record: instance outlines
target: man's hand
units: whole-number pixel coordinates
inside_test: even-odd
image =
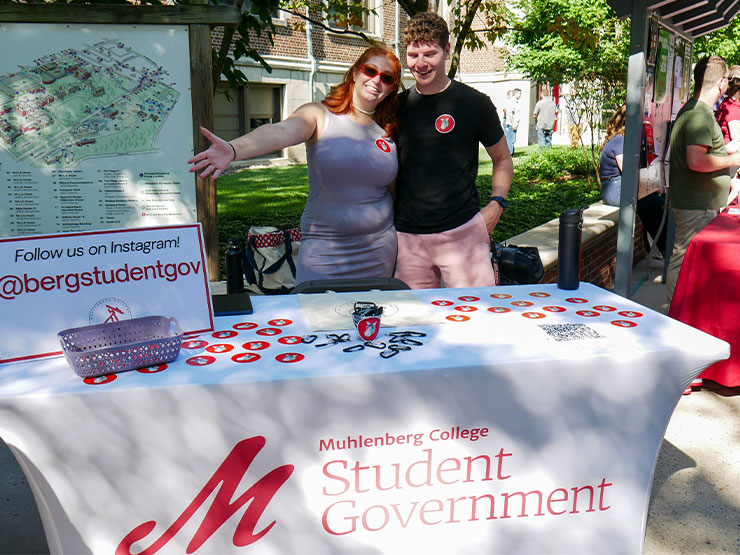
[[[488,234],[490,235],[493,231],[498,223],[504,210],[502,206],[497,201],[491,201],[481,209],[481,215],[483,216],[486,223]]]

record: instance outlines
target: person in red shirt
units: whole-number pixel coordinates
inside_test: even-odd
[[[735,65],[729,69],[730,76],[728,88],[726,96],[718,108],[716,113],[716,117],[721,129],[728,154],[735,152],[740,150],[740,66]]]

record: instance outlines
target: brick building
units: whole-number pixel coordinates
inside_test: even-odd
[[[273,20],[276,28],[273,45],[265,38],[252,37],[252,43],[271,67],[270,74],[255,60],[243,58],[235,62],[248,78],[248,86],[235,88],[224,82],[220,83],[215,100],[215,132],[228,140],[247,132],[262,124],[280,121],[304,103],[322,100],[330,87],[340,81],[343,75],[368,44],[360,37],[327,30],[281,10]],[[500,111],[504,104],[507,90],[517,87],[523,90],[521,101],[522,119],[516,145],[522,146],[531,142],[526,119],[536,101],[530,83],[517,73],[505,71],[505,48],[493,45],[485,49],[463,52],[457,79],[489,95]],[[405,49],[400,36],[408,17],[394,0],[367,0],[370,8],[374,8],[378,15],[369,15],[361,25],[364,33],[386,44],[395,51],[404,67],[404,86],[413,86],[413,79],[405,66]],[[270,154],[259,163],[305,162],[305,147],[298,145]],[[439,14],[449,20],[447,3],[443,0],[437,0]],[[318,3],[312,7],[312,17],[318,19],[322,5]],[[213,44],[220,44],[222,36],[217,29],[213,34]]]

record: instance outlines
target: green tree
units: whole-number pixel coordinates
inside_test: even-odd
[[[601,130],[614,109],[624,102],[626,94],[626,75],[629,47],[629,20],[619,20],[605,0],[519,0],[514,4],[521,16],[515,20],[512,31],[505,36],[512,49],[509,64],[531,78],[551,84],[571,84],[569,91],[562,97],[585,156],[589,161],[598,182],[598,158],[600,151]],[[583,134],[585,129],[590,129],[590,148],[587,149]]]
[[[694,50],[693,57],[695,62],[708,55],[718,55],[723,57],[727,61],[728,65],[740,65],[740,19],[734,18],[728,26],[697,38],[694,43]]]

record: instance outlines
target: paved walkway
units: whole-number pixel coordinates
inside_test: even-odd
[[[728,389],[712,382],[680,400],[668,427],[657,464],[651,496],[644,555],[740,553],[740,388]],[[19,554],[47,554],[48,550],[36,507],[23,474],[5,445],[0,442],[0,555]],[[643,260],[633,271],[633,301],[666,314],[668,307],[665,297],[665,287],[656,276],[663,266],[654,260],[651,264],[652,278],[645,279],[648,267]]]

